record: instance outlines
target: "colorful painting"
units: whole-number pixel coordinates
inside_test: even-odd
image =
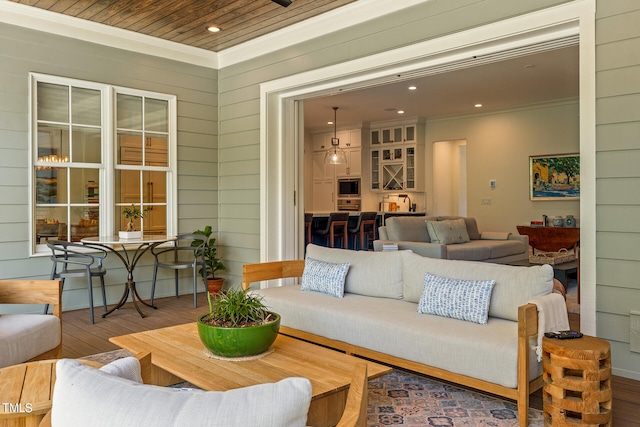
[[[580,196],[580,158],[579,154],[566,154],[562,155],[536,156],[530,156],[530,199],[535,201],[540,200],[578,200]]]

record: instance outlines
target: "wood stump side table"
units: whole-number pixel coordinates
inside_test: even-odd
[[[587,426],[592,427],[611,426],[612,415],[611,408],[612,398],[610,345],[606,340],[584,335],[582,338],[563,340],[543,337],[543,409],[545,426]]]

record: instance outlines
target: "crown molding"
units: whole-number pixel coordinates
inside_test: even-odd
[[[238,63],[313,39],[329,33],[337,31],[410,7],[433,0],[358,0],[341,7],[246,42],[219,52],[219,67],[223,68]]]
[[[257,38],[217,53],[110,26],[81,19],[5,0],[0,0],[0,22],[117,48],[216,69],[232,65],[337,31],[431,0],[359,0],[317,16]]]
[[[0,22],[94,43],[107,46],[159,57],[214,69],[218,69],[218,53],[185,45],[94,22],[89,21],[5,0],[0,0]]]

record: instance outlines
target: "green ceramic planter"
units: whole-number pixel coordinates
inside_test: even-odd
[[[242,328],[228,328],[212,326],[206,324],[201,321],[206,315],[199,317],[197,323],[199,336],[206,348],[210,350],[213,354],[224,357],[236,357],[251,356],[266,352],[276,339],[279,330],[280,322],[280,315],[272,313],[277,318],[273,321],[264,325]]]

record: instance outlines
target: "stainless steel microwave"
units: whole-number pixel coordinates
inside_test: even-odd
[[[353,197],[361,197],[361,178],[343,178],[338,180],[338,198]]]

